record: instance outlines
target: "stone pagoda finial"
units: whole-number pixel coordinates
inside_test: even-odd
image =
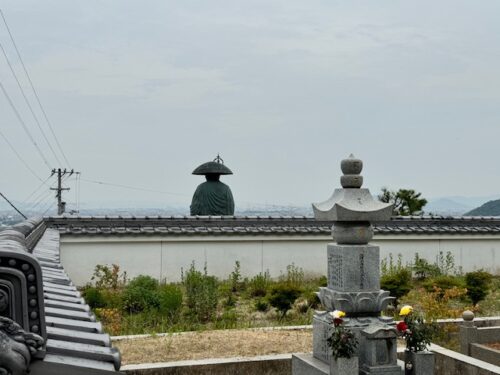
[[[363,162],[359,159],[355,158],[352,153],[348,158],[341,161],[341,169],[344,175],[341,178],[341,186],[344,188],[360,188],[363,183],[363,178],[360,174],[362,170],[363,166]]]
[[[335,189],[331,197],[326,201],[312,205],[316,220],[332,221],[336,222],[335,226],[338,227],[344,226],[355,222],[364,226],[370,226],[369,222],[389,220],[392,213],[392,204],[384,203],[374,200],[368,189],[362,188],[363,178],[360,174],[364,163],[351,154],[348,158],[341,161],[341,169],[344,174],[340,177],[342,189]],[[360,238],[353,239],[354,242],[341,242],[344,243],[360,243]]]

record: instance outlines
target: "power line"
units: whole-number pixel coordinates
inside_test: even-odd
[[[101,185],[105,185],[117,187],[133,190],[149,192],[153,192],[155,193],[172,195],[183,196],[189,196],[185,194],[184,194],[169,192],[156,190],[137,187],[130,186],[119,184],[105,182],[101,181],[91,180],[80,178],[80,180],[85,182],[97,184]]]
[[[44,191],[42,195],[39,196],[36,200],[34,204],[33,203],[29,209],[29,211],[34,211],[40,204],[44,204],[53,198],[52,191],[48,190],[49,191]]]
[[[37,150],[47,167],[51,168],[50,165],[47,160],[40,148],[34,139],[18,111],[11,99],[2,83],[0,81],[0,87],[4,94],[10,106],[14,112],[17,118],[21,124],[27,135]]]
[[[55,152],[45,134],[44,130],[43,130],[39,121],[29,101],[15,72],[6,52],[1,42],[0,43],[0,48],[4,56],[12,74],[24,99],[24,100],[30,111],[38,127],[42,134],[42,135],[57,161],[59,165],[61,164]]]
[[[0,196],[4,198],[10,206],[16,210],[24,219],[28,219],[27,218],[20,210],[16,208],[14,204],[10,202],[8,198],[4,196],[4,194],[0,192]]]
[[[46,182],[53,176],[50,176],[44,180],[28,197],[24,199],[24,202],[27,202],[39,189],[45,185],[46,185]]]
[[[5,141],[14,153],[16,156],[22,163],[39,181],[43,181],[29,165],[20,155],[15,148],[6,137],[2,131],[0,129],[0,135]]]
[[[0,14],[2,18],[11,40],[24,71],[29,82],[34,95],[51,133],[55,140],[56,144],[68,167],[70,167],[70,164],[64,152],[54,131],[51,122],[50,122],[36,90],[22,58],[16,43],[8,25],[6,19],[2,10],[0,8]],[[52,151],[52,147],[49,145]]]

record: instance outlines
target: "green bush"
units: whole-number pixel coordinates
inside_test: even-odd
[[[89,286],[91,287],[86,287],[83,291],[83,296],[85,299],[88,305],[92,308],[101,308],[106,306],[106,302],[102,293],[100,289],[93,287]]]
[[[327,277],[324,275],[323,275],[318,279],[318,283],[320,287],[327,287],[328,281]]]
[[[151,309],[155,309],[159,308],[160,304],[157,292],[137,287],[126,287],[122,295],[122,301],[124,310],[130,313],[137,313]]]
[[[185,273],[183,282],[186,289],[186,293],[187,305],[194,316],[201,322],[209,322],[213,317],[217,309],[218,299],[218,283],[216,278],[212,276],[207,276],[206,266],[203,273],[195,269],[194,261],[191,265],[189,270]]]
[[[263,298],[260,298],[256,300],[254,305],[256,310],[261,312],[265,312],[268,311],[269,307],[269,302]]]
[[[396,297],[395,304],[396,306],[398,299],[404,296],[411,290],[412,286],[412,274],[410,269],[406,268],[402,268],[400,269],[386,274],[381,277],[380,281],[381,289],[389,291],[391,296]]]
[[[463,288],[464,284],[462,280],[458,277],[449,275],[440,275],[429,279],[425,281],[422,285],[426,290],[426,291],[430,292],[434,291],[435,287],[439,288],[443,292],[440,292],[441,296],[445,292],[443,291],[457,287],[455,288]]]
[[[440,268],[436,264],[432,264],[428,262],[425,258],[421,258],[418,253],[415,253],[415,256],[412,268],[415,275],[416,279],[423,280],[427,279],[431,277],[435,277],[441,274]]]
[[[168,284],[160,286],[158,293],[160,312],[168,317],[175,322],[179,318],[182,307],[183,299],[183,294],[181,289],[176,285],[171,284]]]
[[[492,278],[491,274],[482,270],[477,271],[468,273],[465,275],[465,279],[467,291],[467,294],[471,300],[474,305],[481,301],[485,298],[488,293],[491,284]]]
[[[301,290],[296,286],[285,283],[281,283],[276,285],[271,289],[269,299],[269,303],[278,310],[281,314],[281,319],[283,319],[288,311],[292,306],[296,299],[300,296]]]
[[[260,273],[252,278],[249,282],[249,289],[251,297],[262,297],[266,296],[270,283],[270,275],[268,270],[264,273]]]
[[[136,313],[152,309],[160,308],[160,302],[158,292],[158,281],[150,276],[143,275],[139,275],[131,281],[125,288],[122,295],[123,309],[131,313]]]
[[[157,290],[159,285],[158,281],[154,278],[150,276],[144,275],[139,275],[128,283],[127,288],[138,288],[151,291],[155,291]]]

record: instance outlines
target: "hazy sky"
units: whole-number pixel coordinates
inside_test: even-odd
[[[282,0],[242,1],[230,0],[134,1],[0,0],[0,4],[48,115],[72,167],[82,172],[82,178],[171,192],[179,195],[136,191],[81,182],[81,202],[129,201],[188,204],[201,177],[190,175],[196,166],[215,157],[218,151],[235,174],[222,179],[231,186],[237,205],[249,202],[301,205],[326,199],[339,184],[339,161],[352,152],[364,160],[365,185],[377,193],[381,186],[414,188],[428,197],[451,195],[488,195],[500,192],[500,2],[496,0],[387,1]],[[0,190],[12,199],[23,201],[41,183],[19,161],[4,140],[0,139]],[[0,129],[40,177],[46,178],[50,173],[0,92]],[[52,166],[57,166],[10,73],[4,58],[0,53],[0,79]],[[5,28],[0,19],[0,39],[31,100],[31,93]],[[66,196],[69,203],[76,197],[73,190]]]

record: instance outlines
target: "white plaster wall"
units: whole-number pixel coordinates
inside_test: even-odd
[[[251,277],[268,269],[274,278],[286,270],[287,265],[294,263],[308,274],[326,274],[326,245],[332,239],[314,237],[302,239],[279,237],[274,238],[254,236],[250,238],[218,237],[194,239],[190,237],[163,238],[159,237],[118,237],[88,238],[63,237],[61,241],[61,260],[68,274],[77,285],[83,285],[89,281],[97,264],[119,264],[121,271],[126,271],[129,279],[141,274],[147,274],[159,279],[170,281],[179,281],[181,277],[181,268],[186,270],[194,260],[198,269],[202,269],[205,263],[209,274],[226,279],[234,267],[235,261],[240,261],[242,275]],[[461,266],[465,272],[481,268],[494,273],[500,273],[500,237],[451,237],[397,236],[392,237],[387,236],[374,239],[373,243],[381,246],[381,258],[385,258],[391,253],[395,256],[402,254],[404,262],[412,262],[416,253],[434,263],[439,251],[452,252],[456,266]]]

